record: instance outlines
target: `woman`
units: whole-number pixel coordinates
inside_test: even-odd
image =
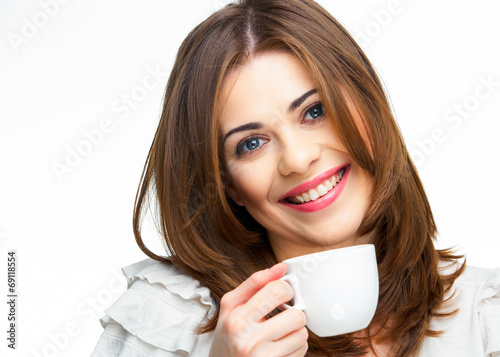
[[[433,243],[437,232],[428,200],[394,119],[377,75],[358,45],[334,18],[311,0],[242,0],[213,14],[190,33],[181,46],[167,86],[161,120],[147,160],[135,206],[134,231],[139,246],[151,258],[123,269],[131,287],[103,317],[104,331],[93,356],[376,356],[479,356],[500,354],[500,272],[470,268],[449,250],[435,250]],[[280,312],[279,306],[293,298],[292,287],[279,279],[286,271],[285,259],[314,252],[372,242],[376,248],[380,282],[379,304],[369,328],[348,335],[320,338],[305,329],[305,315],[295,308]],[[162,258],[148,250],[141,240],[140,221],[150,192],[158,208],[158,224],[170,256]]]

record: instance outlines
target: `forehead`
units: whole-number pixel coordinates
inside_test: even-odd
[[[220,98],[222,102],[221,128],[223,132],[229,130],[233,127],[246,122],[259,120],[280,113],[286,114],[289,106],[292,101],[311,89],[315,88],[311,75],[304,65],[291,54],[276,52],[269,52],[253,57],[243,64],[230,71],[224,80]]]

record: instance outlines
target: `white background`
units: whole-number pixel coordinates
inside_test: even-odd
[[[1,356],[89,356],[102,330],[98,321],[103,312],[125,289],[119,268],[145,258],[135,244],[131,223],[133,203],[142,168],[158,122],[163,92],[178,46],[191,29],[225,1],[110,0],[106,1],[1,0],[0,11],[0,290],[7,295],[6,250],[16,249],[18,260],[17,351],[7,350],[7,304],[0,304]],[[322,4],[338,18],[357,38],[383,80],[405,139],[419,170],[438,224],[440,247],[456,246],[467,255],[469,264],[489,267],[500,266],[499,200],[500,64],[498,2],[487,0],[452,1],[322,0]],[[89,147],[84,133],[94,132],[101,126],[108,130]],[[86,155],[79,161],[68,152],[86,149]],[[53,165],[67,165],[69,171],[57,174]],[[150,232],[148,243],[159,248],[157,237]],[[494,82],[489,92],[482,82]],[[455,112],[459,106],[466,108],[461,114]],[[156,80],[149,74],[157,71]]]

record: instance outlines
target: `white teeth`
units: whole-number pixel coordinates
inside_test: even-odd
[[[309,195],[312,201],[314,201],[320,197],[319,193],[315,190],[314,189],[310,189],[309,191]]]
[[[326,180],[325,182],[325,186],[327,191],[331,190],[333,187],[333,186],[330,180]]]
[[[324,196],[328,191],[326,187],[322,185],[319,185],[317,189],[317,191],[319,195],[320,196]]]
[[[338,174],[333,176],[331,179],[325,180],[322,184],[318,185],[315,189],[311,189],[307,192],[290,198],[293,203],[299,204],[307,202],[314,201],[321,197],[325,195],[337,185],[341,180],[346,170],[343,167]]]

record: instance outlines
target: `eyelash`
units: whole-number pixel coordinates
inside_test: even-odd
[[[324,108],[321,102],[316,102],[305,109],[303,113],[304,113],[303,117],[304,117],[313,109],[320,107],[322,111],[321,115],[320,115],[316,118],[312,118],[312,119],[307,121],[307,124],[312,124],[324,119],[325,114],[324,112]]]
[[[268,140],[258,136],[250,136],[240,141],[236,147],[235,151],[235,155],[239,158],[243,157],[251,153],[252,154],[260,150],[260,148],[265,144],[260,144],[257,148],[253,150],[243,151],[244,150],[244,146],[249,142],[253,140],[262,140],[266,142],[270,140]]]
[[[244,139],[238,143],[235,149],[234,153],[236,157],[241,158],[247,155],[256,153],[262,148],[265,143],[270,141],[259,136],[251,136]],[[303,115],[304,119],[313,109],[320,107],[322,112],[317,118],[313,118],[305,121],[303,118],[301,122],[305,122],[308,126],[324,119],[325,115],[323,106],[321,102],[317,102],[312,104],[303,111]],[[244,151],[244,147],[247,143],[253,140],[262,140],[266,142],[260,144],[257,148],[252,150]]]

